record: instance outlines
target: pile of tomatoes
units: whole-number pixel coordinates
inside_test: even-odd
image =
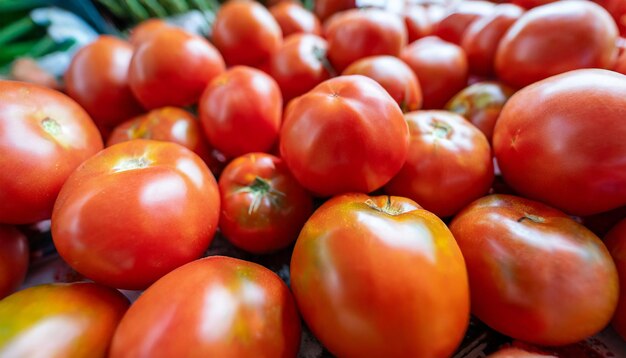
[[[515,0],[510,3],[480,1],[432,2],[400,1],[372,2],[368,8],[353,0],[316,0],[312,12],[296,2],[276,1],[269,8],[249,0],[229,0],[217,12],[209,39],[152,19],[135,27],[127,40],[104,35],[76,53],[64,77],[66,94],[30,83],[0,81],[0,299],[0,346],[0,356],[225,357],[295,357],[299,351],[303,321],[324,347],[338,357],[450,357],[459,346],[472,314],[499,333],[527,343],[537,354],[593,336],[611,324],[626,337],[626,267],[626,215],[626,116],[626,39],[626,2],[615,0]],[[28,270],[28,241],[22,227],[51,219],[51,233],[58,255],[89,282],[41,285],[18,291]],[[224,256],[203,257],[218,231],[239,249],[261,256],[283,250],[291,255],[289,287],[277,274],[258,264]],[[145,290],[132,305],[117,289]],[[500,356],[521,357],[531,353],[512,348]]]

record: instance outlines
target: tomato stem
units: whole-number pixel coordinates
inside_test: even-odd
[[[520,217],[517,221],[519,223],[523,222],[525,220],[529,220],[535,223],[541,223],[545,222],[545,218],[534,215],[525,213],[524,216]]]

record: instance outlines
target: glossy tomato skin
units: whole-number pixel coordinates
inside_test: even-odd
[[[25,279],[28,268],[29,260],[29,249],[27,237],[13,226],[0,224],[0,300],[18,289]]]
[[[109,128],[141,112],[142,108],[132,93],[128,81],[128,69],[133,53],[133,46],[126,41],[110,36],[103,35],[93,42],[80,49],[74,56],[65,74],[66,92],[84,108],[99,127]]]
[[[318,196],[328,196],[348,192],[370,192],[379,188],[390,180],[400,169],[406,159],[409,137],[408,128],[399,107],[393,99],[378,83],[364,76],[354,75],[352,76],[341,76],[322,83],[306,94],[292,101],[286,109],[280,137],[280,154],[300,184]]]
[[[220,54],[206,39],[189,33],[177,28],[167,28],[157,32],[139,45],[136,50],[129,68],[129,83],[134,94],[146,109],[152,109],[167,106],[186,106],[197,102],[203,90],[212,79],[224,71],[225,67],[224,60]]]
[[[482,17],[487,16],[493,13],[495,5],[492,2],[480,1],[463,1],[457,2],[455,6],[437,23],[433,34],[448,42],[456,44],[460,44],[465,32],[470,25]]]
[[[45,357],[106,357],[115,329],[130,304],[128,300],[116,290],[93,283],[82,282],[67,284],[49,284],[31,287],[18,292],[0,301],[0,338],[0,355],[8,357],[17,357],[40,356],[45,349]]]
[[[478,82],[462,90],[457,94],[446,104],[445,109],[458,114],[464,117],[484,133],[489,141],[491,142],[495,125],[498,118],[506,102],[514,93],[513,89],[503,84],[496,82]]]
[[[321,25],[316,16],[298,3],[292,2],[282,2],[272,6],[269,10],[272,15],[279,25],[281,29],[284,38],[296,33],[309,33],[317,35],[320,35],[321,31]]]
[[[619,279],[620,288],[626,287],[626,220],[621,220],[618,224],[613,227],[606,236],[604,242],[609,250],[617,268]],[[613,318],[612,324],[616,331],[626,340],[626,293],[622,289],[620,292],[618,305]]]
[[[500,4],[495,7],[492,13],[474,21],[466,30],[461,41],[461,45],[466,53],[471,73],[488,76],[494,74],[494,63],[497,49],[500,41],[510,27],[523,15],[524,11],[521,7],[511,4]]]
[[[281,48],[270,58],[269,71],[270,75],[274,78],[280,88],[285,105],[292,99],[309,91],[322,82],[330,78],[332,69],[329,64],[326,55],[328,46],[326,40],[318,36],[310,34],[297,34],[286,38]]]
[[[400,58],[411,67],[420,82],[424,100],[423,109],[438,109],[443,107],[448,100],[466,86],[468,77],[468,65],[465,53],[461,47],[432,36],[429,36],[416,41],[409,45],[402,53]]]
[[[63,188],[55,205],[52,220],[52,236],[58,252],[67,263],[80,273],[93,280],[114,287],[128,289],[144,289],[159,278],[175,268],[200,257],[212,241],[218,222],[220,205],[219,194],[216,181],[200,157],[182,146],[174,143],[136,139],[111,146],[88,160],[70,176]]]
[[[206,88],[199,102],[199,116],[204,132],[210,143],[228,157],[235,157],[252,152],[264,152],[270,150],[278,138],[282,117],[282,100],[280,89],[275,81],[267,74],[259,70],[244,66],[235,66],[214,79]]]
[[[174,357],[195,356],[236,357],[296,357],[300,343],[301,327],[296,305],[288,288],[275,273],[257,264],[228,257],[212,256],[185,265],[165,276],[148,289],[133,305],[121,322],[112,343],[111,357]]]
[[[223,56],[229,66],[240,65],[254,66],[267,61],[281,46],[283,34],[279,25],[267,9],[255,1],[245,0],[232,0],[221,6],[216,16],[212,32],[212,40]]]
[[[267,153],[251,153],[235,159],[228,164],[219,180],[221,207],[219,227],[226,238],[236,246],[249,252],[261,254],[271,252],[286,247],[295,241],[302,227],[313,211],[313,203],[311,195],[303,189],[289,171],[282,159]]]
[[[339,73],[356,60],[369,56],[378,55],[384,55],[399,56],[401,51],[407,45],[407,30],[401,18],[393,13],[377,9],[358,9],[342,12],[331,19],[325,29],[325,36],[328,42],[328,59]]]
[[[511,26],[502,39],[496,53],[495,66],[498,77],[512,86],[522,87],[551,76],[572,70],[583,68],[612,68],[617,58],[617,50],[615,44],[618,33],[615,23],[605,9],[589,1],[560,1],[530,10]]]
[[[372,197],[362,194],[346,194],[332,198],[320,207],[306,223],[296,243],[291,262],[291,286],[303,318],[316,337],[335,355],[341,357],[444,357],[452,354],[463,336],[469,320],[469,296],[467,278],[462,256],[449,230],[435,215],[422,209],[414,202],[406,198],[382,196]]]
[[[27,224],[50,218],[54,202],[63,183],[74,169],[86,159],[102,149],[103,145],[99,132],[89,116],[76,102],[59,92],[43,87],[22,82],[0,81],[0,223],[17,224]]]
[[[562,212],[540,203],[519,197],[504,195],[491,195],[475,201],[456,216],[449,226],[461,249],[468,269],[471,292],[472,312],[480,319],[494,329],[504,334],[530,343],[542,345],[564,345],[577,342],[598,333],[608,324],[616,307],[619,288],[616,269],[607,249],[597,236]]]
[[[505,105],[496,124],[493,140],[494,152],[503,175],[508,184],[525,197],[532,198],[549,204],[574,215],[591,215],[626,205],[626,143],[623,139],[626,135],[626,127],[621,125],[626,115],[626,77],[611,71],[587,69],[574,71],[552,77],[527,87],[516,93]]]
[[[381,85],[392,97],[398,104],[404,112],[413,111],[420,108],[423,100],[420,84],[416,76],[409,66],[395,56],[377,56],[367,57],[356,61],[343,71],[342,75],[363,75],[373,79]]]
[[[494,176],[494,171],[490,145],[483,133],[459,115],[445,111],[432,110],[412,112],[405,114],[411,136],[408,157],[402,169],[384,188],[388,194],[410,198],[418,203],[426,209],[440,217],[445,217],[453,215],[473,201],[489,192]]]
[[[342,11],[352,9],[356,7],[356,0],[318,0],[314,2],[314,12],[320,20],[324,21],[334,14]]]
[[[129,41],[133,46],[138,47],[142,43],[149,39],[155,34],[164,29],[167,29],[171,26],[163,20],[158,18],[150,18],[150,19],[143,21],[134,27],[130,32]]]

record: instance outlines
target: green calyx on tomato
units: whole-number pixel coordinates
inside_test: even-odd
[[[272,185],[266,180],[257,176],[251,184],[247,186],[241,188],[236,192],[241,192],[250,193],[253,195],[253,199],[249,206],[248,213],[249,214],[255,213],[258,209],[261,204],[262,200],[267,197],[270,201],[272,205],[276,206],[280,206],[281,199],[286,195],[284,193],[272,187]]]
[[[58,122],[53,119],[49,117],[45,117],[41,122],[41,124],[44,130],[49,134],[53,136],[58,136],[61,132],[62,127],[61,126]]]

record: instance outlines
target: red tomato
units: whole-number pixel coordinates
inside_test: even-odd
[[[423,108],[428,109],[442,108],[449,99],[466,86],[468,75],[468,65],[465,53],[461,47],[431,36],[420,39],[414,42],[403,51],[400,58],[410,66],[417,76],[420,82],[423,95]]]
[[[619,277],[619,284],[620,288],[626,288],[626,220],[622,220],[614,227],[609,232],[606,236],[604,241],[611,254],[616,265]],[[613,318],[612,324],[616,331],[626,340],[626,292],[622,289],[620,292],[618,305]]]
[[[133,46],[137,47],[144,42],[160,31],[169,28],[170,26],[168,23],[161,19],[157,18],[150,18],[150,19],[143,21],[134,27],[130,32],[129,41]]]
[[[339,73],[356,60],[373,55],[386,55],[399,56],[401,51],[407,43],[407,31],[403,21],[400,17],[392,13],[372,8],[368,9],[348,10],[337,15],[326,25],[325,36],[328,42],[328,58]]]
[[[451,216],[476,199],[486,194],[490,189],[494,176],[494,171],[490,145],[483,133],[459,115],[445,111],[418,111],[405,114],[411,137],[408,157],[402,169],[385,187],[385,191],[390,194],[409,198],[416,201],[427,210],[441,217]]]
[[[104,150],[88,160],[72,174],[63,187],[54,208],[52,220],[52,235],[56,248],[65,261],[80,273],[93,280],[114,287],[129,289],[144,289],[159,278],[175,268],[200,257],[210,244],[217,226],[220,206],[219,194],[216,181],[206,166],[197,155],[178,144],[138,139],[117,144]]]
[[[456,216],[450,226],[464,256],[469,276],[472,312],[481,320],[496,330],[513,338],[540,345],[564,345],[577,342],[598,333],[608,324],[616,307],[619,287],[616,270],[608,251],[598,237],[563,213],[540,203],[523,198],[505,195],[491,195],[477,200]]]
[[[522,87],[550,76],[580,68],[611,68],[616,61],[617,51],[615,44],[618,32],[615,23],[603,8],[589,1],[562,1],[532,9],[526,13],[510,27],[502,39],[496,53],[495,66],[498,76],[505,82],[518,87]]]
[[[324,21],[325,20],[335,13],[354,8],[356,7],[356,0],[315,0],[314,3],[314,12],[320,20]]]
[[[25,235],[12,226],[0,224],[0,300],[18,289],[25,279],[29,262],[29,251],[28,242]]]
[[[396,57],[390,56],[374,56],[361,59],[353,63],[343,71],[342,75],[362,75],[371,78],[380,84],[393,98],[404,112],[413,111],[419,109],[422,104],[422,94],[420,84],[416,76],[409,66]]]
[[[50,218],[55,199],[64,182],[73,170],[86,159],[102,149],[103,145],[99,132],[86,112],[74,101],[59,92],[44,87],[20,82],[0,81],[0,223],[19,224],[31,223]]]
[[[424,6],[415,5],[407,7],[404,18],[408,36],[408,43],[412,43],[414,41],[432,34],[434,30],[434,25],[428,14],[427,10]]]
[[[224,57],[228,65],[257,65],[267,61],[280,47],[282,42],[282,32],[280,26],[265,7],[255,1],[243,0],[231,0],[221,6],[216,16],[212,32],[212,41]]]
[[[466,29],[475,21],[482,17],[490,15],[493,13],[495,7],[493,3],[486,1],[458,1],[454,7],[437,23],[433,34],[448,42],[456,44],[460,44]]]
[[[379,188],[388,182],[401,168],[407,156],[409,137],[408,128],[398,105],[380,85],[367,77],[355,75],[338,77],[324,82],[306,94],[291,101],[286,110],[280,137],[280,152],[287,165],[301,185],[319,196],[329,196],[346,192],[370,192]]]
[[[18,292],[0,301],[0,357],[37,357],[41,356],[52,357],[106,357],[115,329],[129,305],[128,300],[116,290],[92,283],[83,282],[68,284],[49,284],[32,287]]]
[[[505,180],[518,192],[526,197],[536,199],[575,215],[588,215],[603,212],[626,204],[626,126],[622,125],[626,112],[626,77],[611,71],[587,69],[574,71],[552,77],[527,87],[518,92],[506,103],[495,126],[493,141],[494,152]]]
[[[494,73],[494,62],[498,46],[502,38],[510,27],[523,15],[524,11],[521,7],[510,4],[501,4],[496,6],[491,14],[486,15],[472,23],[467,29],[462,38],[461,45],[467,55],[470,71],[473,73],[486,76]]]
[[[129,81],[132,91],[146,109],[152,109],[167,106],[186,106],[197,102],[203,90],[212,79],[224,71],[225,67],[224,62],[219,52],[205,39],[176,28],[168,28],[158,32],[140,44],[132,59],[129,70]]]
[[[235,157],[252,152],[262,152],[269,151],[278,138],[281,123],[282,109],[282,101],[280,89],[274,80],[270,76],[259,70],[243,66],[235,66],[214,79],[205,90],[200,100],[198,108],[201,122],[209,142],[228,157]]]
[[[292,296],[288,288],[277,275],[260,265],[228,257],[212,256],[188,264],[168,274],[146,290],[132,306],[121,322],[112,343],[111,357],[151,357],[155,356],[172,357],[202,356],[227,357],[295,357],[299,349],[301,330],[300,319]]]
[[[497,82],[478,82],[464,89],[456,95],[446,104],[445,109],[458,114],[464,117],[484,133],[489,141],[491,142],[495,125],[505,103],[514,93],[513,89]]]
[[[298,238],[291,260],[291,286],[299,308],[308,326],[325,347],[338,357],[440,357],[451,356],[463,337],[469,318],[469,297],[467,275],[462,255],[452,235],[443,222],[433,214],[421,209],[416,203],[406,198],[382,196],[372,197],[362,194],[347,194],[330,199],[318,209],[306,223]]]
[[[269,72],[280,87],[285,104],[290,100],[309,91],[317,85],[330,77],[332,69],[326,57],[327,43],[324,39],[318,36],[310,34],[297,34],[287,38],[280,49],[271,57]]]
[[[311,196],[299,184],[289,171],[282,159],[266,153],[251,153],[235,159],[225,168],[219,181],[221,201],[221,209],[219,226],[222,232],[235,246],[253,253],[267,253],[286,247],[295,241],[302,227],[313,211],[313,204]]]
[[[283,2],[272,6],[269,10],[282,30],[282,35],[285,38],[292,34],[299,33],[311,33],[317,35],[321,34],[321,26],[319,21],[315,15],[303,7],[299,3],[289,2]]]
[[[128,70],[133,52],[133,47],[125,41],[111,36],[100,36],[97,40],[80,49],[73,58],[65,74],[65,82],[68,94],[82,106],[90,115],[96,124],[100,127],[109,128],[135,115],[141,113],[142,109],[139,103],[134,97],[128,82]]]
[[[624,74],[626,74],[626,51],[624,51],[620,56],[617,61],[616,64],[613,69],[615,71]]]

